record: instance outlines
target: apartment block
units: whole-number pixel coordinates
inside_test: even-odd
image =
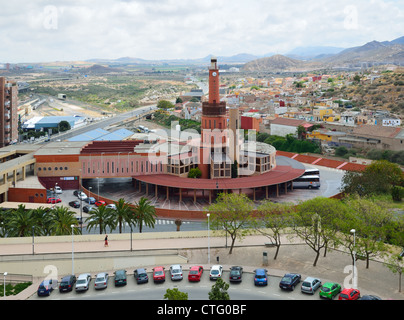
[[[18,141],[18,86],[16,82],[8,81],[4,77],[0,77],[0,147],[3,147]]]

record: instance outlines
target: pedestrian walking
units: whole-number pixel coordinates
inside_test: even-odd
[[[106,235],[104,241],[105,241],[104,246],[104,247],[108,247],[108,235]]]

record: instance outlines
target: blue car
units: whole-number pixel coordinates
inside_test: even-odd
[[[268,283],[267,270],[265,269],[256,269],[255,272],[254,280],[254,284],[257,286],[266,286]]]
[[[47,279],[42,281],[38,288],[37,293],[38,296],[49,296],[50,294],[53,290],[54,289],[58,287],[58,281],[55,279]]]
[[[96,200],[94,197],[86,197],[88,198],[84,199],[84,201],[90,204],[95,204]]]

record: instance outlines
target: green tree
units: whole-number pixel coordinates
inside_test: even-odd
[[[167,289],[165,295],[164,294],[164,299],[171,300],[188,300],[188,293],[182,292],[177,289],[179,288],[175,288],[173,289]]]
[[[208,295],[209,295],[209,300],[230,300],[230,297],[228,292],[227,291],[229,288],[229,284],[225,282],[222,278],[218,278],[215,284],[213,285],[211,290]]]
[[[102,234],[106,232],[106,228],[109,227],[113,230],[116,226],[116,222],[114,218],[114,214],[112,210],[103,205],[99,206],[94,210],[92,210],[88,213],[89,215],[90,216],[86,218],[87,228],[89,230],[93,230],[91,229],[99,227],[99,233]]]
[[[190,170],[188,174],[188,178],[200,178],[202,175],[202,171],[198,168],[194,168],[190,169]]]
[[[141,198],[138,202],[133,212],[134,216],[134,220],[139,227],[139,231],[141,234],[143,224],[143,222],[146,226],[154,228],[155,223],[155,219],[157,216],[155,212],[155,208],[147,198],[143,197],[141,197]]]
[[[231,244],[229,254],[231,254],[235,243],[236,238],[241,238],[246,235],[248,231],[246,228],[249,224],[251,220],[251,216],[254,209],[254,204],[245,194],[225,193],[220,193],[215,203],[211,204],[205,211],[210,214],[210,221],[211,229],[225,230],[231,237]]]
[[[20,204],[17,209],[12,211],[12,215],[7,219],[7,230],[8,236],[13,237],[23,237],[28,236],[32,234],[32,227],[35,226],[35,217],[32,210],[25,209],[25,205]]]
[[[58,126],[58,130],[59,132],[63,132],[71,129],[70,123],[68,121],[62,120],[64,121],[59,122]]]
[[[63,206],[59,207],[56,207],[51,210],[52,222],[50,226],[51,231],[53,235],[68,235],[72,233],[71,225],[77,226],[78,222],[74,215],[76,214],[68,208]],[[73,228],[74,234],[80,234],[81,230],[78,228]]]
[[[119,233],[122,233],[122,227],[123,223],[129,223],[127,224],[132,225],[134,224],[133,217],[133,211],[130,205],[122,198],[121,198],[116,202],[114,202],[114,203],[116,207],[117,208],[112,210],[114,217],[114,218],[118,225],[119,231]]]
[[[174,108],[174,105],[169,101],[164,100],[160,100],[157,105],[157,108],[164,109],[169,109]]]
[[[274,256],[274,260],[276,260],[280,249],[281,244],[281,236],[286,233],[286,228],[290,225],[291,215],[294,209],[294,205],[286,203],[274,203],[270,201],[266,201],[257,208],[257,215],[253,222],[253,225],[256,230],[271,240],[271,243],[275,245],[276,251]]]

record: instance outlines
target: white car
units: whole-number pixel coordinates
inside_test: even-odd
[[[63,192],[64,191],[60,188],[62,187],[56,186],[54,188],[54,192],[57,194],[62,194]]]
[[[104,273],[98,273],[95,280],[94,285],[95,289],[102,289],[107,288],[109,276],[108,273],[102,272]]]
[[[170,272],[171,280],[181,280],[183,279],[183,275],[182,268],[181,266],[177,264],[178,265],[171,265],[170,268]]]
[[[85,200],[87,197],[87,195],[83,192],[79,192],[78,194],[78,198],[81,200]]]
[[[116,210],[116,205],[114,204],[110,204],[106,205],[106,208],[110,208],[111,209]]]
[[[87,273],[83,274],[80,274],[77,279],[75,287],[76,292],[79,291],[86,291],[90,288],[89,287],[91,280],[91,274]]]
[[[210,280],[217,280],[217,279],[222,277],[223,267],[220,265],[213,265],[211,268],[209,276],[210,278]]]

